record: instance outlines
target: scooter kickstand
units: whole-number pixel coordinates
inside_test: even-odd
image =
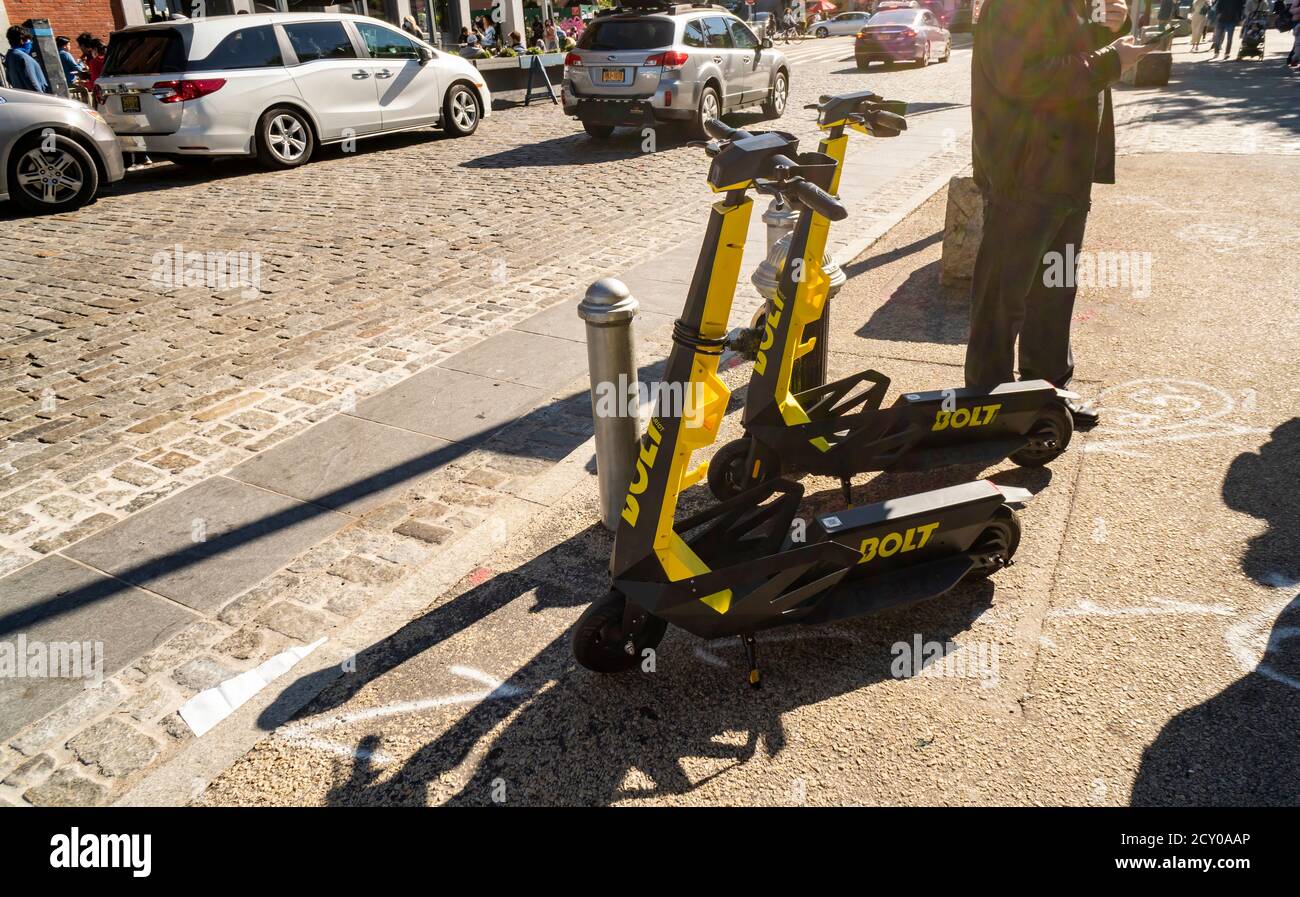
[[[748,680],[752,689],[758,689],[762,688],[761,675],[758,667],[755,637],[751,634],[741,634],[740,638],[745,649],[748,667]]]
[[[844,498],[845,504],[851,504],[852,500],[852,481],[850,476],[841,477],[841,486]]]

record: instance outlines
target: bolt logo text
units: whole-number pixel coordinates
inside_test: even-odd
[[[867,563],[879,557],[886,557],[919,549],[925,546],[934,532],[940,526],[938,522],[908,528],[902,532],[891,532],[882,537],[873,536],[863,539],[860,545],[861,558],[858,563]]]
[[[941,410],[936,412],[935,421],[932,427],[932,431],[939,431],[950,428],[954,429],[987,425],[994,420],[1002,404],[976,406],[948,411]]]

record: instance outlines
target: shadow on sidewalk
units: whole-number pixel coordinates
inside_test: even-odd
[[[951,345],[965,345],[969,332],[969,286],[945,287],[940,282],[941,262],[936,260],[913,270],[855,333],[866,339]],[[942,240],[942,232],[898,249],[879,260],[867,259],[849,276],[921,250]]]
[[[310,501],[302,501],[282,511],[249,522],[167,554],[152,558],[86,586],[61,593],[46,595],[19,610],[0,614],[0,636],[11,634],[131,589],[135,585],[148,588],[151,582],[259,540],[357,500],[429,474],[481,447],[506,454],[555,462],[563,459],[592,435],[590,393],[586,390],[557,398],[500,427],[489,429],[459,442],[452,443],[333,490]],[[638,374],[642,380],[653,381],[662,376],[662,360],[640,366]],[[168,501],[182,500],[187,489],[156,503],[154,509]],[[26,566],[8,575],[21,575]]]
[[[1173,717],[1145,751],[1133,788],[1131,802],[1134,806],[1300,806],[1300,650],[1300,503],[1295,500],[1295,484],[1300,473],[1300,417],[1278,426],[1258,452],[1239,455],[1230,466],[1221,491],[1227,507],[1264,521],[1268,528],[1250,541],[1241,559],[1242,570],[1256,582],[1277,589],[1282,598],[1254,617],[1233,625],[1227,632],[1229,650],[1243,662],[1263,653],[1255,669],[1212,698]]]
[[[445,731],[411,755],[394,771],[374,764],[374,753],[384,751],[382,734],[366,734],[357,742],[351,767],[337,778],[324,799],[331,805],[425,805],[429,786],[473,760],[477,768],[447,804],[491,804],[494,789],[505,782],[508,804],[609,804],[625,799],[684,795],[760,754],[775,758],[787,744],[786,714],[890,679],[895,645],[921,634],[926,641],[951,642],[991,606],[996,581],[970,581],[939,599],[829,626],[781,629],[759,634],[759,650],[767,688],[756,693],[745,686],[742,654],[735,638],[708,642],[671,628],[658,652],[656,672],[603,677],[577,667],[571,659],[568,630],[552,638],[497,688],[491,699],[479,701]],[[434,609],[357,655],[356,673],[337,680],[332,670],[316,674],[332,683],[293,720],[297,724],[328,719],[370,684],[405,665],[400,681],[420,681],[420,656],[501,611],[495,630],[468,644],[483,645],[529,631],[526,626],[510,626],[510,618],[554,608],[580,608],[605,591],[612,535],[593,525],[558,544],[541,551],[528,563],[476,585],[467,577]],[[957,467],[923,473],[880,474],[858,487],[855,502],[877,501],[904,489],[931,488],[967,480],[979,469]],[[995,474],[994,481],[1040,490],[1050,481],[1051,471],[1018,469]],[[680,517],[712,503],[703,486],[683,492]],[[837,489],[809,496],[804,514],[841,506]],[[286,708],[271,705],[258,720],[265,730],[278,726]],[[507,728],[482,743],[509,718]]]
[[[671,631],[658,651],[656,672],[604,677],[576,667],[570,656],[568,630],[552,639],[502,684],[501,699],[479,701],[445,731],[407,758],[393,774],[372,764],[369,752],[382,749],[382,736],[366,735],[358,745],[358,758],[326,794],[331,805],[426,805],[429,786],[485,750],[471,777],[447,804],[491,805],[495,786],[506,783],[508,804],[608,804],[624,799],[686,794],[757,755],[778,756],[789,740],[784,714],[891,678],[892,646],[922,633],[926,640],[949,642],[990,606],[995,584],[986,580],[963,587],[929,604],[835,626],[771,632],[758,637],[767,688],[754,692],[747,687],[737,640],[704,642],[681,631]],[[610,537],[592,527],[519,568],[458,595],[358,657],[359,675],[328,690],[298,718],[305,721],[339,707],[366,685],[514,601],[530,601],[527,611],[583,605],[602,590]],[[594,583],[580,572],[578,589],[565,566],[555,564],[555,554],[570,560],[583,553],[582,567],[602,573]],[[483,740],[516,712],[506,728],[485,745]]]
[[[1152,94],[1148,102],[1152,123],[1182,127],[1222,123],[1238,125],[1264,119],[1300,137],[1300,105],[1297,101],[1296,84],[1282,64],[1286,53],[1275,54],[1284,37],[1288,49],[1293,37],[1270,31],[1268,37],[1269,55],[1263,60],[1211,62],[1206,51],[1189,60],[1179,59],[1173,67],[1169,85]],[[1135,89],[1119,85],[1117,89],[1124,92]]]

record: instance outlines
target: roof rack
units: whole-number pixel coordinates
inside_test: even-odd
[[[669,3],[662,0],[624,0],[619,6],[597,12],[595,18],[620,15],[660,13],[674,15],[678,15],[700,10],[714,9],[723,12],[730,12],[726,8],[712,3]]]

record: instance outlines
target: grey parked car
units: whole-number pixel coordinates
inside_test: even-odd
[[[696,135],[704,136],[703,121],[746,106],[761,106],[766,117],[777,118],[783,114],[789,94],[790,67],[783,54],[771,48],[771,41],[761,41],[745,23],[721,7],[698,5],[621,6],[597,16],[587,27],[574,50],[566,56],[562,95],[566,113],[581,120],[588,135],[607,138],[618,125],[651,125],[663,121],[677,120],[689,123]]]
[[[99,113],[80,102],[29,91],[0,88],[0,200],[11,199],[27,211],[40,213],[69,211],[94,200],[101,186],[121,179],[124,175],[123,160],[115,134]]]

